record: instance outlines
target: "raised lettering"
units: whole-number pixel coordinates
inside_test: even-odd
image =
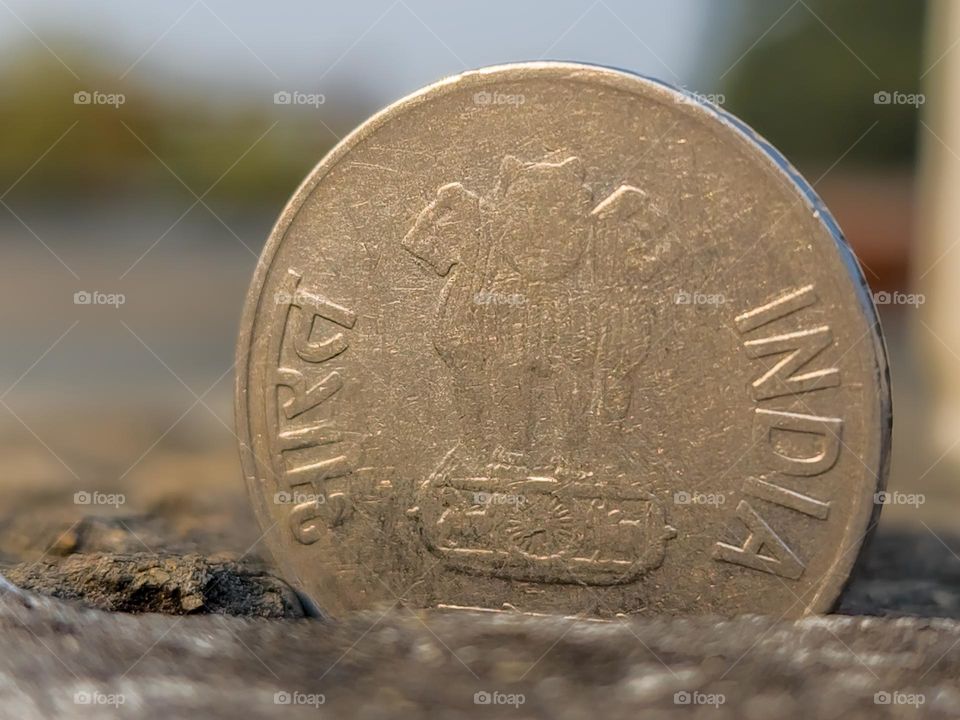
[[[758,408],[755,412],[757,423],[758,440],[763,441],[772,468],[789,475],[809,477],[819,475],[831,469],[837,461],[841,446],[841,435],[843,423],[841,419],[797,413],[763,409]],[[808,455],[800,455],[786,448],[786,442],[777,444],[775,433],[809,439],[815,447],[815,451]]]
[[[792,395],[840,385],[839,369],[828,368],[797,374],[799,370],[805,366],[821,352],[832,344],[833,338],[829,327],[823,326],[817,328],[799,331],[762,339],[746,341],[744,345],[748,355],[753,358],[789,353],[772,368],[753,383],[753,393],[756,400],[763,400],[786,395]]]
[[[736,510],[737,517],[748,527],[749,533],[742,546],[737,546],[722,542],[716,542],[714,553],[716,559],[760,571],[795,580],[801,576],[805,568],[803,564],[787,545],[752,507],[747,500],[740,500]],[[765,549],[765,554],[760,553]]]

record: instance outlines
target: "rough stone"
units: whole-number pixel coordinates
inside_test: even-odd
[[[866,548],[838,605],[837,612],[852,615],[918,616],[960,619],[960,540],[957,536],[925,530],[911,530],[882,527]]]
[[[763,617],[638,619],[601,622],[501,613],[387,611],[353,616],[336,625],[313,620],[255,620],[218,615],[181,617],[103,613],[28,594],[6,593],[0,603],[0,644],[17,651],[0,654],[0,705],[4,716],[23,720],[67,718],[283,718],[528,718],[573,719],[699,718],[750,720],[825,718],[956,718],[960,712],[960,623],[950,620],[826,617],[790,622]]]
[[[46,554],[3,570],[17,587],[0,579],[0,646],[15,649],[0,654],[0,718],[244,718],[529,718],[654,718],[767,719],[960,718],[960,622],[960,538],[930,531],[882,528],[867,549],[836,612],[845,613],[790,623],[774,617],[621,619],[607,624],[509,613],[419,613],[398,609],[343,618],[338,624],[276,618],[303,614],[288,586],[267,574],[261,563],[236,551],[242,544],[222,530],[183,530],[166,518],[128,516],[87,519],[35,541]],[[477,692],[525,696],[520,706],[474,704]],[[106,613],[85,606],[144,614]]]
[[[142,553],[128,555],[94,553],[71,555],[65,558],[45,558],[35,562],[17,565],[7,571],[7,578],[18,587],[61,599],[78,601],[84,605],[110,611],[171,614],[216,613],[274,618],[304,617],[304,612],[298,597],[288,585],[254,564],[230,561],[216,561],[194,554],[179,556]]]

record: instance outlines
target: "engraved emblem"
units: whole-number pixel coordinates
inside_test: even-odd
[[[448,567],[467,573],[537,582],[562,582],[595,585],[611,585],[632,583],[663,562],[667,541],[677,536],[674,528],[666,524],[665,510],[654,496],[635,485],[603,485],[587,473],[570,472],[559,458],[549,467],[529,468],[516,464],[519,459],[497,451],[493,460],[478,477],[460,460],[456,447],[418,491],[418,506],[408,512],[421,522],[423,540],[430,550],[444,559]]]
[[[412,516],[420,519],[424,543],[460,571],[536,581],[611,584],[631,582],[662,563],[666,541],[676,535],[655,497],[645,491],[636,467],[623,461],[623,425],[631,406],[635,373],[644,358],[649,315],[632,306],[638,284],[654,257],[645,253],[663,229],[664,217],[641,189],[624,183],[598,201],[580,158],[555,155],[533,162],[504,157],[495,187],[483,195],[455,182],[441,186],[401,242],[405,249],[446,281],[440,292],[431,332],[435,350],[452,373],[454,393],[472,429],[421,487]],[[525,503],[477,505],[471,493],[522,497]],[[556,463],[561,447],[568,458]]]

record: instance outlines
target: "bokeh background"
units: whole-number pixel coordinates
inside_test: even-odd
[[[954,337],[951,284],[960,278],[960,252],[951,254],[960,223],[951,223],[950,194],[960,189],[960,138],[952,139],[952,86],[960,85],[960,24],[950,3],[913,0],[573,0],[454,3],[441,0],[363,0],[356,2],[190,0],[150,3],[121,0],[0,0],[0,493],[0,562],[35,556],[75,543],[81,516],[101,515],[149,550],[153,543],[144,518],[174,517],[186,533],[217,534],[220,545],[240,552],[258,538],[244,495],[232,419],[233,354],[242,300],[263,242],[287,198],[324,153],[372,112],[421,86],[466,69],[518,60],[565,59],[610,65],[661,78],[716,101],[766,135],[814,184],[849,236],[874,291],[891,293],[881,310],[891,357],[897,423],[890,489],[923,496],[924,501],[887,506],[883,524],[917,528],[960,553],[952,537],[960,502],[956,457],[960,434],[952,379],[960,376],[960,337]],[[83,292],[124,296],[122,306],[76,304],[75,295]],[[78,504],[76,492],[122,494],[123,503]],[[300,104],[278,102],[277,93],[299,94]]]

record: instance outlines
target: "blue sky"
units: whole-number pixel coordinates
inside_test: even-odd
[[[130,79],[175,84],[191,79],[223,84],[225,88],[288,88],[322,92],[329,85],[358,84],[379,100],[387,100],[462,69],[515,60],[540,58],[580,60],[622,67],[710,93],[714,88],[697,86],[698,80],[709,84],[712,73],[703,67],[704,49],[720,45],[735,15],[728,12],[718,28],[717,3],[712,0],[500,0],[467,3],[453,0],[360,0],[355,2],[199,0],[172,0],[162,3],[121,0],[0,0],[0,63],[18,40],[63,51],[64,37],[80,37],[107,60],[109,69]],[[729,1],[725,8],[736,10],[737,4]]]

